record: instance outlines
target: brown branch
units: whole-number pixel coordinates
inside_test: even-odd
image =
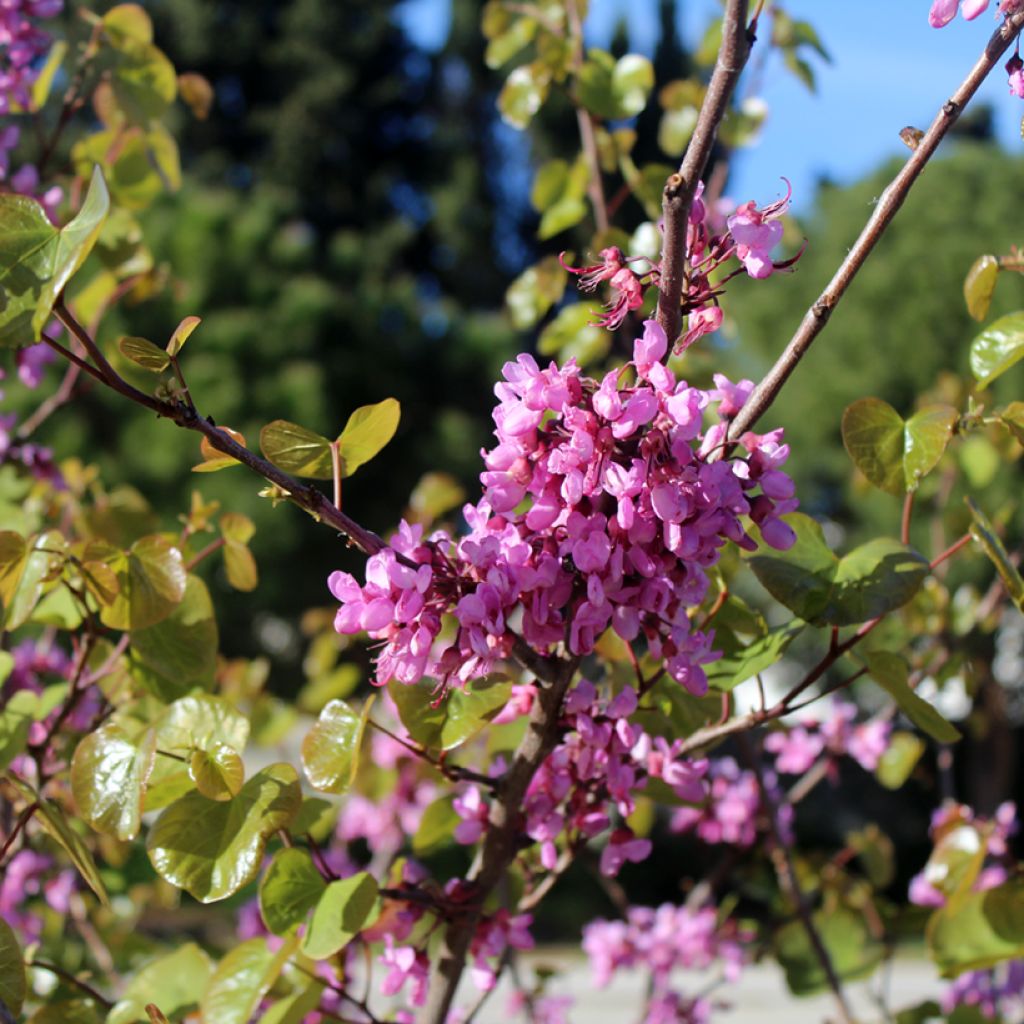
[[[113,1007],[114,1003],[105,997],[97,990],[71,973],[47,961],[35,959],[28,962],[26,966],[37,968],[48,972],[67,983],[75,987],[87,995],[103,1008],[108,1011]]]
[[[668,177],[663,194],[663,252],[656,319],[665,331],[671,349],[679,335],[681,327],[681,307],[687,252],[686,237],[689,214],[696,188],[703,174],[715,142],[718,127],[727,112],[732,93],[748,58],[753,37],[747,26],[748,0],[728,0],[723,19],[723,38],[715,66],[693,135],[688,145],[678,172]]]
[[[983,54],[950,99],[944,104],[902,168],[885,190],[857,240],[825,289],[808,310],[793,337],[774,365],[760,382],[730,426],[729,437],[734,440],[750,429],[771,405],[788,378],[818,336],[860,269],[898,212],[918,177],[970,100],[1024,27],[1024,9],[1008,17],[990,39]]]
[[[473,889],[474,900],[448,927],[432,965],[428,1000],[417,1017],[418,1024],[444,1024],[464,970],[466,958],[484,901],[503,877],[518,852],[522,825],[522,804],[528,787],[539,767],[554,747],[559,737],[559,716],[563,700],[577,668],[578,658],[557,663],[555,672],[550,664],[531,711],[528,730],[516,751],[497,798],[491,804],[488,829],[466,880]]]

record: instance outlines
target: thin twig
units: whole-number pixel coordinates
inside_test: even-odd
[[[728,0],[723,19],[723,39],[701,111],[678,172],[669,177],[663,192],[663,252],[656,319],[665,331],[670,349],[681,332],[681,303],[687,254],[687,224],[694,195],[714,145],[718,127],[726,113],[736,84],[748,58],[752,37],[747,28],[748,0]]]
[[[944,104],[902,168],[885,190],[857,240],[825,289],[808,310],[793,337],[774,365],[756,387],[729,428],[729,438],[734,440],[752,428],[774,401],[786,381],[822,330],[855,277],[903,204],[911,188],[944,138],[988,75],[992,71],[1024,27],[1024,9],[1006,18],[990,39],[983,54],[950,99]]]
[[[67,368],[64,376],[59,387],[40,404],[31,415],[24,420],[17,430],[17,438],[23,441],[30,437],[49,416],[68,402],[73,397],[75,386],[82,371],[81,367],[72,362]]]
[[[114,1003],[105,997],[93,987],[62,968],[47,961],[35,959],[28,962],[25,966],[41,969],[50,973],[83,992],[96,1002],[104,1009],[108,1011],[113,1007]]]

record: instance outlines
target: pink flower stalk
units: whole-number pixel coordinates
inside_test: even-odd
[[[1006,70],[1008,74],[1008,81],[1010,93],[1020,98],[1024,98],[1024,62],[1019,54],[1015,54],[1006,64]]]
[[[592,321],[593,325],[613,330],[619,327],[629,312],[643,306],[645,287],[657,280],[657,271],[653,270],[638,274],[627,265],[637,257],[624,257],[620,249],[614,245],[600,251],[601,263],[577,268],[564,262],[564,253],[559,256],[559,262],[565,270],[580,277],[579,289],[588,292],[594,291],[600,283],[607,281],[611,290],[611,298],[604,308],[605,312]]]
[[[783,229],[780,219],[788,210],[792,189],[787,180],[787,195],[762,209],[757,208],[753,200],[744,203],[726,221],[736,248],[736,255],[743,265],[749,276],[755,279],[763,279],[769,277],[777,267],[771,259],[770,252],[782,239]]]

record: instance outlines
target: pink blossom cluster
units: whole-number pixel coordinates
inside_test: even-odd
[[[670,745],[665,739],[649,737],[640,726],[628,720],[639,704],[635,690],[626,688],[610,701],[600,700],[593,684],[582,679],[565,699],[562,721],[563,739],[541,765],[530,784],[524,801],[525,833],[540,845],[541,866],[554,871],[558,858],[557,840],[564,835],[571,842],[589,840],[611,827],[613,809],[624,819],[635,810],[634,792],[649,777],[662,778],[684,799],[701,802],[705,796],[702,778],[707,762],[677,760],[681,740]],[[488,805],[478,786],[470,786],[452,802],[461,820],[454,832],[457,842],[470,845],[482,839],[489,817]],[[610,877],[617,874],[624,863],[644,861],[651,851],[651,841],[637,838],[629,828],[622,826],[613,830],[601,856],[601,872]]]
[[[624,921],[597,920],[585,926],[582,945],[589,958],[595,986],[605,987],[617,970],[640,968],[649,969],[651,977],[651,996],[643,1018],[644,1024],[697,1024],[708,1019],[711,1007],[707,1000],[686,998],[672,988],[672,972],[678,969],[705,970],[717,961],[722,961],[726,980],[737,981],[744,962],[744,944],[752,937],[734,922],[721,923],[714,907],[692,909],[665,903],[656,908],[630,907]]]
[[[873,772],[887,749],[892,729],[890,720],[876,719],[856,724],[857,709],[854,704],[836,699],[832,703],[832,715],[823,721],[807,720],[793,727],[772,732],[764,740],[764,750],[776,755],[775,769],[782,774],[804,774],[822,755],[831,758],[829,769],[834,771],[839,758],[845,755],[851,757],[867,771]]]
[[[724,315],[717,303],[724,284],[740,270],[723,275],[721,268],[735,257],[750,277],[763,280],[776,271],[789,268],[796,260],[774,262],[770,253],[782,239],[783,227],[780,219],[788,210],[790,194],[760,210],[752,200],[739,206],[726,222],[726,230],[719,232],[703,201],[704,183],[699,181],[690,210],[687,229],[687,253],[689,270],[682,308],[688,319],[686,332],[674,345],[675,351],[681,351],[703,336],[719,329]],[[594,323],[612,330],[618,328],[629,313],[643,306],[646,287],[659,284],[660,267],[638,257],[626,257],[616,245],[600,250],[601,262],[575,268],[562,261],[563,268],[579,277],[579,289],[589,293],[606,281],[612,296]],[[629,264],[639,262],[646,269],[634,270]]]
[[[48,448],[25,441],[19,442],[17,435],[18,418],[16,413],[0,414],[0,464],[7,462],[19,463],[30,471],[34,477],[60,482],[60,475],[53,462],[52,451]],[[43,343],[19,349],[15,353],[15,365],[18,379],[26,388],[35,389],[40,385],[46,366],[54,360],[54,353]],[[0,383],[6,379],[6,372],[0,367]],[[0,387],[0,400],[6,392]]]
[[[743,519],[757,524],[768,545],[787,548],[796,537],[780,516],[796,507],[791,479],[780,469],[790,453],[779,432],[743,434],[736,452],[715,462],[708,457],[725,440],[726,422],[703,429],[703,411],[718,400],[720,416],[730,416],[753,387],[747,380],[736,385],[717,375],[718,390],[707,393],[678,380],[663,363],[668,343],[661,326],[648,320],[630,363],[597,381],[582,376],[574,361],[542,370],[528,354],[505,366],[494,416],[498,445],[484,455],[483,500],[463,510],[470,532],[457,541],[443,531],[424,539],[421,527],[402,523],[390,546],[368,559],[364,586],[344,572],[332,573],[328,586],[341,604],[334,628],[348,634],[364,631],[383,644],[377,656],[376,682],[414,683],[425,675],[461,683],[487,675],[521,640],[545,656],[564,643],[574,655],[587,655],[609,626],[628,644],[642,637],[651,656],[663,661],[669,674],[694,694],[704,694],[707,684],[702,664],[714,659],[712,637],[692,628],[688,611],[700,603],[708,587],[707,574],[727,540],[754,549]],[[452,638],[439,642],[444,618],[453,613],[457,627]]]
[[[929,23],[936,28],[941,28],[950,23],[956,16],[958,9],[966,20],[971,20],[977,17],[989,7],[990,0],[933,0],[929,13]],[[1007,63],[1006,68],[1010,92],[1017,97],[1024,98],[1024,62],[1017,51]],[[1001,0],[997,9],[1000,14],[1008,17],[1024,8],[1024,0]]]
[[[0,917],[15,930],[26,945],[39,939],[42,931],[43,919],[36,904],[40,896],[45,900],[45,904],[61,916],[67,916],[71,896],[76,886],[75,872],[71,869],[54,871],[54,861],[49,857],[26,848],[16,852],[5,865],[0,877]]]
[[[681,807],[674,811],[669,825],[673,831],[682,832],[693,829],[701,840],[710,844],[729,844],[744,848],[752,846],[757,840],[764,816],[762,812],[762,784],[773,794],[777,789],[777,781],[771,772],[766,772],[761,783],[754,771],[741,769],[732,757],[723,757],[712,760],[708,769],[709,797],[701,806]],[[778,826],[788,835],[793,817],[791,805],[780,802]]]
[[[911,879],[908,895],[911,902],[924,906],[941,907],[947,902],[948,884],[956,881],[950,866],[951,860],[971,858],[984,846],[988,860],[972,886],[975,891],[984,891],[1002,884],[1009,876],[1004,862],[1008,859],[1010,837],[1018,831],[1017,810],[1013,802],[1007,801],[1000,805],[991,819],[975,815],[970,807],[950,800],[933,813],[929,833],[935,845],[935,852],[923,870]]]
[[[38,26],[37,21],[52,18],[63,9],[63,0],[3,0],[0,4],[0,114],[8,114],[13,106],[26,107],[30,104],[30,89],[36,79],[42,61],[49,49],[51,37]]]
[[[1024,960],[1012,960],[988,970],[968,971],[958,977],[947,987],[940,1000],[942,1012],[950,1016],[958,1006],[975,1007],[990,1019],[1007,1022],[1024,1020]]]

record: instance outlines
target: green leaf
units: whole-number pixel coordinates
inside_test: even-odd
[[[643,110],[654,83],[654,67],[647,58],[637,54],[627,54],[617,61],[605,51],[593,49],[588,52],[587,59],[577,75],[577,87],[580,101],[594,114],[603,119],[616,120],[635,116]]]
[[[135,679],[162,700],[171,701],[186,694],[195,687],[212,688],[217,663],[218,631],[211,599],[205,584],[198,576],[189,575],[180,601],[163,620],[147,628],[133,630],[131,637],[132,672]]]
[[[333,475],[329,440],[296,424],[283,420],[276,420],[260,429],[260,448],[266,458],[279,468],[297,476],[321,479],[332,479]]]
[[[98,166],[93,172],[90,186],[78,214],[61,230],[54,228],[39,203],[26,196],[9,193],[0,194],[0,347],[19,347],[37,342],[59,296],[92,249],[109,209],[110,196]]]
[[[358,715],[342,700],[332,700],[322,710],[317,721],[302,742],[301,755],[303,769],[312,786],[322,792],[339,793],[346,791],[354,782],[358,768],[360,746],[373,700],[371,696],[364,703]]]
[[[20,1015],[27,991],[26,975],[21,950],[14,932],[4,919],[0,919],[0,1002],[14,1015]]]
[[[309,982],[308,986],[289,996],[274,1003],[259,1020],[259,1024],[303,1024],[309,1014],[318,1007],[326,987],[322,982]]]
[[[870,824],[861,829],[846,834],[845,842],[847,846],[855,851],[866,875],[874,888],[880,891],[891,885],[895,877],[896,866],[895,857],[895,846],[891,838],[874,824]]]
[[[150,44],[153,40],[153,28],[151,19],[143,7],[136,3],[121,3],[112,8],[102,17],[102,26],[115,45],[124,43],[130,40]]]
[[[444,515],[461,504],[466,499],[466,492],[454,477],[446,473],[428,472],[420,478],[409,499],[409,509],[405,518],[411,522],[421,523],[428,526],[434,523]]]
[[[365,925],[376,904],[378,892],[377,882],[369,873],[362,872],[329,884],[316,905],[308,929],[302,940],[302,953],[314,959],[326,959],[343,949]]]
[[[829,955],[835,973],[841,981],[855,980],[869,975],[883,957],[883,946],[871,936],[862,916],[841,906],[830,913],[820,909],[812,914],[812,920]],[[782,927],[775,935],[775,948],[777,957],[785,972],[787,984],[794,995],[803,996],[826,989],[829,983],[816,951],[812,945],[802,922],[794,920]]]
[[[426,749],[447,751],[455,748],[477,733],[506,705],[511,694],[512,683],[499,675],[467,683],[464,689],[451,685],[439,701],[435,694],[436,682],[428,678],[410,687],[395,681],[388,684],[388,692],[396,704],[402,722],[412,738]]]
[[[166,347],[166,352],[169,357],[176,357],[179,353],[187,340],[201,323],[201,318],[193,315],[184,318],[175,329]]]
[[[95,1001],[90,999],[73,999],[50,1002],[45,1006],[39,1007],[28,1019],[27,1024],[105,1024],[108,1018],[106,1010]]]
[[[155,730],[143,726],[132,729],[129,721],[115,719],[105,723],[97,730],[84,737],[75,750],[71,765],[70,777],[73,796],[82,818],[95,830],[116,836],[120,840],[131,840],[139,833],[146,784],[153,769],[156,747]]]
[[[996,568],[1009,595],[1019,609],[1024,610],[1024,581],[989,519],[969,496],[966,501],[972,517],[971,535],[980,546]]]
[[[556,256],[549,256],[523,271],[506,290],[505,305],[514,326],[517,330],[526,330],[538,323],[552,306],[561,299],[565,291],[568,275]]]
[[[589,365],[604,359],[610,350],[612,335],[607,331],[591,323],[597,313],[588,303],[578,302],[564,306],[552,322],[545,327],[536,343],[539,354],[556,356],[562,362],[574,357],[580,365]]]
[[[127,336],[121,338],[118,342],[118,348],[123,355],[132,362],[151,372],[158,373],[168,368],[170,361],[167,353],[145,338]]]
[[[16,629],[28,621],[42,595],[45,584],[57,576],[64,564],[66,543],[62,534],[55,529],[39,535],[28,544],[19,534],[7,531],[0,533],[0,626],[9,631]]]
[[[964,891],[935,912],[929,920],[926,935],[931,956],[945,977],[954,976],[967,970],[979,970],[991,967],[1003,961],[1024,956],[1024,881],[1017,879],[983,892]]]
[[[986,387],[1010,368],[1024,356],[1024,312],[1016,312],[997,319],[973,339],[970,350],[970,367],[981,389]]]
[[[68,821],[60,805],[51,800],[44,799],[30,786],[11,772],[4,776],[28,802],[38,805],[33,819],[65,852],[76,869],[104,906],[110,906],[106,889],[97,869],[91,853],[83,840]]]
[[[559,200],[548,208],[544,213],[541,219],[537,234],[539,240],[547,240],[576,225],[587,216],[587,205],[581,198],[569,196]]]
[[[412,839],[412,850],[418,856],[426,856],[444,847],[454,844],[454,830],[461,820],[453,808],[451,796],[443,796],[433,801],[424,811],[418,828]]]
[[[184,889],[201,902],[207,903],[226,898],[251,881],[257,874],[267,839],[279,829],[286,827],[301,806],[301,791],[294,768],[282,763],[263,769],[246,782],[238,796],[226,801],[211,800],[197,792],[188,793],[163,811],[148,835],[147,848],[151,862],[159,874],[172,884]]]
[[[916,694],[908,682],[908,667],[903,658],[898,655],[882,651],[872,651],[865,656],[871,678],[893,698],[900,709],[916,726],[940,743],[953,743],[961,738],[958,730],[941,716],[935,708]]]
[[[928,562],[915,551],[891,539],[879,538],[857,548],[839,560],[827,546],[820,526],[808,516],[795,512],[783,518],[797,533],[797,541],[788,552],[776,552],[763,548],[747,560],[760,581],[772,595],[796,615],[814,625],[850,625],[862,623],[896,609],[909,601],[930,571]]]
[[[275,935],[283,935],[304,922],[310,910],[316,905],[326,888],[326,884],[307,851],[296,847],[281,850],[274,858],[260,882],[259,891],[259,903],[261,915],[267,928]]]
[[[200,1000],[201,1019],[212,1024],[248,1024],[260,1002],[277,980],[284,966],[294,953],[297,942],[294,938],[288,939],[275,951],[270,951],[266,938],[255,938],[239,944],[227,954],[216,967]]]
[[[21,690],[13,693],[0,711],[0,771],[6,768],[12,760],[25,750],[31,725],[35,721],[38,704],[38,696],[30,690]]]
[[[999,261],[994,255],[986,254],[977,258],[965,278],[963,288],[965,301],[970,317],[981,322],[987,316],[999,273]]]
[[[341,477],[351,477],[361,466],[373,459],[394,436],[400,420],[400,403],[392,397],[377,403],[358,408],[350,415],[343,431],[337,440],[341,462]]]
[[[755,676],[772,666],[780,659],[793,640],[805,627],[804,622],[791,622],[772,630],[736,653],[729,654],[707,666],[706,671],[709,687],[722,692],[729,692],[742,682]]]
[[[217,744],[210,751],[200,749],[193,751],[189,763],[189,775],[202,795],[214,800],[228,800],[238,795],[242,789],[245,774],[242,760],[238,753],[227,744]]]
[[[31,87],[31,99],[30,110],[37,113],[46,103],[51,91],[54,79],[68,51],[68,43],[61,40],[54,43],[50,49],[43,67],[39,70]]]
[[[626,54],[617,61],[613,70],[611,86],[620,117],[631,117],[640,113],[646,105],[648,97],[655,84],[654,66],[648,58],[637,54]]]
[[[540,62],[515,68],[510,74],[498,97],[498,109],[503,120],[512,127],[522,130],[526,128],[532,119],[540,109],[547,97],[550,83],[550,73]]]
[[[899,790],[910,776],[926,749],[925,743],[917,735],[907,732],[895,732],[892,737],[876,768],[876,776],[881,784],[891,790]]]
[[[1003,423],[1012,433],[1018,442],[1024,447],[1024,402],[1014,401],[1009,403],[996,414]]]
[[[896,495],[915,490],[921,480],[938,462],[948,444],[960,415],[950,406],[935,405],[924,408],[905,422],[893,408],[880,399],[868,398],[852,403],[844,413],[842,423],[843,443],[852,460],[871,483],[883,490]]]
[[[150,1004],[157,1005],[168,1016],[183,1015],[196,1009],[214,967],[205,952],[196,943],[188,942],[173,952],[151,961],[133,974],[122,996],[111,1010],[105,1024],[135,1024],[149,1020],[144,1007]]]
[[[229,584],[234,588],[242,592],[251,592],[257,588],[259,580],[259,574],[256,561],[250,549],[244,544],[228,539],[225,543],[223,554],[226,574]]]
[[[124,630],[143,630],[167,618],[185,597],[187,579],[181,552],[161,535],[155,534],[138,539],[127,552],[115,552],[112,557],[96,559],[108,563],[117,576],[119,590],[113,601],[100,609],[101,622],[110,628]]]
[[[146,126],[162,116],[177,96],[177,77],[173,65],[158,47],[137,35],[108,31],[107,36],[113,47],[104,54],[104,63],[110,70],[113,93],[118,113],[132,125]]]

